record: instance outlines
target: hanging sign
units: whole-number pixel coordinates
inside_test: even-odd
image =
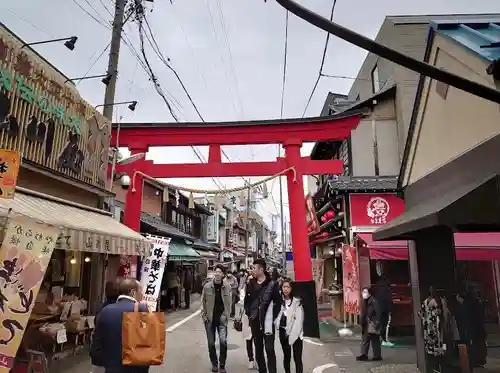
[[[25,217],[13,217],[9,221],[0,251],[0,319],[3,320],[0,326],[0,372],[9,372],[13,365],[14,360],[32,311],[36,298],[60,231],[58,227],[47,225]]]
[[[317,217],[316,211],[312,197],[309,193],[305,198],[306,207],[306,211],[307,215],[306,216],[308,228],[309,233],[316,234],[320,232],[320,226]]]
[[[9,199],[14,198],[15,188],[16,186],[20,163],[20,156],[19,152],[5,149],[0,149],[0,198]]]
[[[148,304],[148,306],[152,311],[156,310],[158,297],[160,292],[161,285],[169,249],[170,238],[160,237],[149,235],[147,235],[148,240],[152,243],[152,247],[150,250],[150,255],[144,260],[141,271],[141,284],[144,294],[144,299]]]
[[[343,269],[343,288],[344,308],[347,313],[358,315],[360,314],[360,283],[357,256],[357,251],[355,247],[347,245],[342,245]]]

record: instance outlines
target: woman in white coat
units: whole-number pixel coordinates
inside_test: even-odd
[[[303,331],[304,313],[300,299],[293,296],[293,285],[291,280],[285,279],[281,286],[283,300],[280,312],[275,320],[275,326],[279,331],[279,338],[283,351],[284,358],[283,362],[285,373],[291,373],[290,369],[292,354],[295,363],[296,373],[303,373],[303,364],[302,360],[303,344]]]

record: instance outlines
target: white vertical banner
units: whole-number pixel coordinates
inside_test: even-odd
[[[141,271],[141,284],[144,296],[144,300],[148,303],[148,307],[153,311],[156,310],[158,297],[159,295],[166,263],[169,249],[169,245],[171,238],[161,237],[151,235],[147,235],[148,240],[152,245],[149,255],[143,260]]]

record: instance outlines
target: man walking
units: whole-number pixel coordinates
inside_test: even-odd
[[[118,296],[116,303],[108,305],[101,310],[96,320],[97,321],[91,348],[92,358],[102,362],[106,373],[147,373],[149,370],[149,366],[124,366],[122,363],[122,321],[124,312],[134,312],[135,304],[142,300],[142,291],[140,283],[134,279],[126,278],[119,280],[118,287]],[[147,312],[147,306],[142,304],[138,306],[141,312]]]
[[[245,311],[249,319],[252,337],[254,341],[255,351],[255,357],[257,362],[259,373],[276,373],[276,357],[274,347],[274,325],[272,321],[276,319],[280,311],[281,303],[278,287],[276,282],[272,280],[266,270],[266,263],[264,259],[256,259],[253,264],[254,267],[252,275],[253,278],[248,282],[244,303]],[[266,316],[272,318],[271,323],[271,330],[266,330],[264,325],[267,325]],[[264,353],[264,349],[267,356],[267,368]]]
[[[239,300],[238,287],[238,281],[235,275],[228,271],[227,276],[227,280],[230,285],[231,289],[232,302],[231,305],[230,317],[233,318],[235,317],[236,304],[237,304]]]
[[[214,278],[206,283],[203,288],[201,303],[201,314],[206,330],[209,353],[212,366],[212,372],[226,373],[225,367],[227,355],[227,332],[229,315],[232,303],[232,293],[230,284],[224,278],[225,271],[223,265],[217,265],[215,268]],[[220,345],[220,357],[218,361],[215,343],[216,339],[216,333],[218,333]]]

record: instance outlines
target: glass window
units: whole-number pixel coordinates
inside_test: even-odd
[[[378,67],[376,64],[372,71],[371,75],[372,85],[372,91],[373,93],[377,93],[380,90],[381,86],[379,76],[379,72]]]

